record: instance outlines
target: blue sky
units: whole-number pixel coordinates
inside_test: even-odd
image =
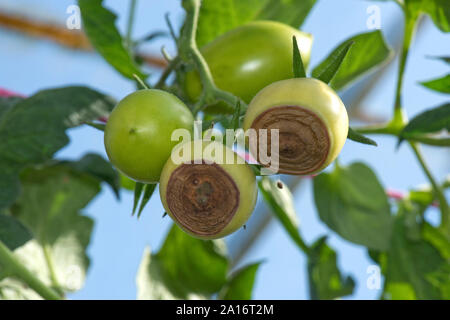
[[[109,189],[105,187],[101,193],[85,210],[86,214],[93,217],[96,222],[93,236],[89,251],[92,262],[85,287],[69,297],[75,299],[132,299],[136,297],[135,275],[145,246],[158,249],[170,224],[169,218],[161,219],[163,209],[156,193],[139,221],[129,215],[133,196],[123,191],[121,202],[117,202]],[[46,41],[27,38],[18,34],[0,29],[1,46],[0,55],[0,86],[26,95],[32,94],[39,89],[77,84],[87,85],[110,94],[118,99],[133,91],[133,84],[122,78],[96,54],[68,50]],[[402,17],[399,8],[393,3],[372,2],[357,0],[319,0],[302,29],[315,35],[311,65],[316,65],[336,44],[354,34],[368,31],[366,25],[368,6],[376,4],[381,9],[381,24],[383,32],[389,42],[402,26]],[[265,231],[262,241],[247,255],[242,263],[265,260],[258,274],[253,298],[268,299],[306,299],[308,295],[305,257],[298,251],[278,223],[274,221]],[[450,35],[441,34],[430,21],[426,20],[414,45],[408,63],[404,88],[404,104],[410,116],[447,101],[444,95],[433,93],[418,85],[419,81],[436,78],[448,72],[448,66],[438,61],[427,59],[428,55],[450,55]],[[366,289],[367,268],[371,263],[364,248],[350,243],[338,237],[319,220],[314,207],[310,181],[306,181],[295,193],[295,206],[301,222],[301,231],[308,243],[325,234],[329,235],[330,243],[338,252],[338,262],[343,274],[351,274],[357,281],[356,293],[349,298],[372,299],[379,296],[380,291]],[[341,162],[345,164],[357,161],[367,162],[374,169],[385,187],[402,190],[425,183],[425,178],[410,150],[405,145],[396,151],[396,140],[377,136],[378,148],[347,142],[341,154]],[[173,20],[178,22],[183,15],[178,0],[161,1],[138,1],[138,11],[134,35],[138,37],[152,30],[165,29],[164,14],[169,11]],[[22,1],[3,0],[0,9],[24,14],[34,18],[64,23],[67,17],[66,8],[75,1],[61,0]],[[383,75],[374,91],[361,102],[368,112],[386,118],[390,116],[396,78],[396,62]],[[97,152],[106,157],[103,146],[103,138],[100,132],[87,126],[70,130],[71,143],[56,155],[60,158],[76,159],[88,152]],[[449,150],[428,147],[423,149],[434,174],[438,177],[444,177],[449,171]],[[119,27],[124,28],[128,1],[105,1],[108,7],[119,13]],[[168,39],[162,39],[145,46],[143,51],[158,54],[163,43],[172,53],[175,49]],[[437,209],[430,209],[427,214],[434,222],[438,216]],[[234,240],[238,239],[242,230],[233,235]]]

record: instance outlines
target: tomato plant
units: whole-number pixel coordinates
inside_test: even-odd
[[[293,254],[303,255],[307,266],[294,266],[298,272],[305,272],[310,299],[337,299],[355,294],[356,280],[344,270],[354,263],[338,263],[339,250],[334,247],[333,238],[338,237],[367,252],[380,285],[377,292],[379,299],[449,299],[450,216],[448,197],[449,179],[437,178],[421,147],[449,148],[450,104],[446,102],[409,116],[409,93],[404,91],[405,75],[419,17],[427,14],[442,33],[450,33],[450,6],[444,1],[393,0],[404,15],[404,38],[398,48],[399,66],[393,93],[392,118],[371,124],[369,111],[353,106],[369,93],[372,81],[382,73],[394,52],[385,42],[382,30],[359,33],[334,46],[330,53],[310,69],[312,35],[299,29],[317,1],[181,0],[184,15],[177,29],[166,16],[167,29],[176,50],[171,56],[163,46],[163,61],[143,55],[141,45],[162,35],[154,30],[140,38],[133,34],[137,0],[131,0],[125,34],[116,27],[116,15],[100,0],[78,0],[85,35],[77,45],[98,52],[113,69],[133,86],[133,93],[114,97],[85,86],[68,86],[41,90],[27,97],[0,89],[0,299],[63,299],[84,286],[91,259],[86,252],[94,230],[94,220],[109,221],[137,212],[137,217],[170,216],[163,222],[171,224],[159,250],[145,249],[136,277],[137,299],[251,299],[254,289],[258,273],[266,272],[259,260],[236,269],[258,238],[265,244],[272,238],[263,231],[273,218],[297,251],[290,251],[287,245],[276,252],[282,261],[274,261],[276,284],[281,284],[283,261],[294,264]],[[380,180],[388,174],[382,170],[375,171],[360,158],[359,150],[370,150],[374,161],[383,162],[389,149],[389,138],[410,153],[427,184],[400,192],[387,189]],[[63,159],[59,152],[69,144],[68,130],[77,127],[99,129],[109,161],[91,152],[78,159]],[[83,211],[106,186],[131,209],[116,215],[89,217]],[[308,199],[295,189],[301,181],[312,186],[311,202],[322,224],[320,232],[304,234],[311,220],[299,225],[297,207]],[[439,99],[449,92],[448,75],[420,83],[426,88],[440,93]],[[264,157],[272,161],[279,155],[279,171],[267,173]],[[161,230],[163,224],[150,224],[145,235]],[[62,44],[81,34],[63,33]],[[147,62],[156,62],[161,71],[145,68]],[[128,260],[116,254],[117,246],[108,243],[116,259]],[[122,241],[136,238],[116,236],[117,229],[108,231]],[[449,56],[438,56],[437,61],[448,65]],[[345,95],[353,93],[358,97],[349,103]],[[232,253],[223,249],[235,239]],[[358,277],[360,288],[371,281]],[[355,141],[356,155],[346,147]],[[133,229],[143,225],[143,220],[134,220]],[[95,85],[109,87],[104,78]],[[278,135],[274,153],[271,138]],[[319,25],[331,32],[325,21]],[[53,28],[39,28],[38,34]],[[330,47],[327,38],[319,40]],[[251,149],[254,141],[260,149]],[[313,212],[301,212],[305,218]]]

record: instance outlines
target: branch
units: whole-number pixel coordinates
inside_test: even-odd
[[[228,92],[220,89],[215,84],[208,65],[197,46],[196,41],[196,36],[201,0],[183,0],[182,5],[186,12],[185,22],[182,35],[179,42],[179,57],[187,64],[193,65],[196,69],[198,71],[203,88],[202,94],[194,107],[194,114],[198,113],[205,105],[212,104],[220,100],[224,101],[234,108],[240,100],[241,109],[244,113],[247,108],[247,104],[239,98]]]
[[[0,25],[7,29],[16,31],[32,37],[48,39],[58,44],[72,49],[86,51],[93,51],[93,49],[84,33],[82,32],[68,29],[63,26],[44,22],[33,21],[23,17],[8,14],[0,12]],[[167,66],[167,62],[162,58],[150,55],[138,54],[138,57],[148,64],[158,68],[164,68]]]

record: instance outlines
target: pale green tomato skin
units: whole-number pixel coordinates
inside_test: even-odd
[[[347,138],[349,124],[348,115],[344,104],[335,91],[325,83],[319,80],[311,78],[294,78],[276,82],[266,87],[257,94],[251,102],[246,112],[243,125],[244,130],[249,129],[256,118],[265,111],[271,108],[279,106],[299,106],[314,112],[324,123],[327,128],[330,141],[330,147],[327,158],[319,168],[308,174],[313,174],[321,171],[334,161],[343,147]]]
[[[176,129],[185,129],[192,133],[194,119],[191,112],[182,101],[172,94],[161,90],[148,89],[134,92],[121,100],[112,112],[108,120],[105,130],[104,139],[105,149],[112,164],[124,174],[134,180],[146,183],[154,183],[159,181],[161,171],[165,163],[170,156],[172,148],[179,142],[171,140],[172,132]]]
[[[219,233],[208,236],[201,236],[191,232],[178,223],[174,216],[170,211],[169,207],[166,200],[166,191],[169,180],[173,171],[180,166],[173,161],[172,157],[168,159],[162,171],[160,180],[159,191],[162,203],[166,211],[182,230],[194,237],[202,239],[216,239],[224,237],[234,232],[243,226],[245,222],[249,219],[254,209],[256,203],[258,190],[257,187],[256,177],[251,168],[246,163],[238,164],[238,157],[243,162],[242,158],[229,148],[218,142],[204,142],[200,146],[201,151],[211,144],[217,148],[221,148],[223,151],[224,158],[234,159],[234,164],[220,164],[221,168],[230,175],[237,187],[240,193],[240,198],[239,205],[231,221]],[[186,148],[191,150],[190,154],[181,152],[181,163],[188,163],[196,159],[194,149],[195,141],[190,141],[185,144],[181,143],[173,149],[173,153],[178,153],[181,148]],[[204,154],[202,158],[204,160],[214,162],[214,158]]]
[[[216,85],[220,88],[242,98],[248,104],[256,93],[269,84],[276,81],[292,77],[293,46],[292,37],[296,36],[304,64],[308,65],[312,43],[312,36],[291,27],[285,24],[273,21],[254,21],[236,28],[220,36],[200,50],[208,64]],[[198,74],[190,71],[186,76],[185,88],[189,98],[194,101],[198,98],[201,92],[201,85]]]

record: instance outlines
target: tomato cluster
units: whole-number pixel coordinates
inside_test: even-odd
[[[220,238],[234,232],[244,224],[250,216],[256,203],[257,189],[256,177],[252,169],[232,150],[218,142],[200,142],[200,153],[196,152],[196,140],[179,144],[172,135],[176,129],[183,129],[192,134],[194,117],[189,108],[173,94],[160,90],[148,89],[134,92],[123,99],[111,113],[105,131],[105,147],[110,160],[124,175],[136,181],[146,183],[159,183],[160,197],[165,210],[182,229],[196,237],[206,239]],[[345,107],[336,93],[327,85],[319,80],[307,78],[292,78],[292,36],[296,37],[304,63],[308,64],[312,40],[311,36],[281,23],[268,21],[250,22],[226,33],[205,46],[201,51],[210,69],[215,83],[220,89],[231,92],[249,104],[244,118],[243,129],[278,131],[279,173],[302,175],[317,173],[329,165],[338,155],[347,139],[348,119]],[[197,100],[202,90],[197,73],[192,70],[184,76],[184,89],[191,102]],[[226,113],[232,112],[233,108],[224,104],[219,104],[207,109],[207,113],[217,112]],[[232,163],[219,161],[211,154],[220,154],[236,161]],[[255,158],[259,160],[259,149],[248,146]],[[215,149],[213,153],[203,151]]]

